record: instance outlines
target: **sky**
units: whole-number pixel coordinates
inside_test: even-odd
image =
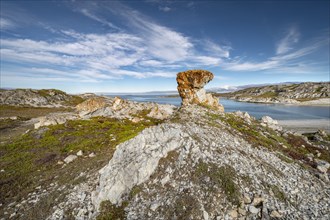
[[[96,92],[127,92],[172,91],[176,90],[176,73],[191,69],[203,69],[211,71],[215,76],[206,88],[228,87],[251,84],[316,81],[329,81],[329,1],[214,1],[165,1],[161,0],[121,1],[81,1],[76,0],[68,1],[7,1],[1,0],[1,13],[0,24],[1,88],[32,88],[36,89],[55,88],[71,93]]]

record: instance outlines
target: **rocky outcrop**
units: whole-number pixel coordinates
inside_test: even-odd
[[[199,104],[208,106],[212,108],[220,111],[224,111],[223,105],[220,105],[218,99],[214,97],[210,94],[207,94],[204,87],[208,82],[212,80],[214,76],[211,72],[204,70],[189,70],[187,71],[178,73],[176,78],[178,86],[177,87],[179,94],[182,99],[182,105],[185,106],[192,104]]]
[[[81,97],[76,96],[67,94],[64,92],[59,90],[53,89],[33,90],[35,89],[17,89],[13,90],[0,90],[0,104],[6,105],[21,106],[44,107],[65,107],[75,105],[79,102],[83,100]]]
[[[160,159],[167,156],[168,152],[172,151],[179,147],[182,141],[180,133],[182,130],[180,125],[172,125],[164,124],[159,126],[144,130],[138,137],[119,145],[112,159],[107,166],[100,170],[100,180],[99,185],[93,195],[93,202],[97,208],[102,201],[108,200],[114,204],[120,204],[122,201],[122,196],[129,193],[133,187],[142,183],[149,179],[151,174],[154,172]],[[125,155],[130,155],[130,157],[126,157]],[[131,158],[137,158],[134,160]]]
[[[151,103],[141,103],[125,100],[118,97],[113,98],[111,97],[95,97],[85,101],[77,106],[76,109],[80,117],[85,119],[98,116],[118,118],[118,119],[127,118],[133,120],[138,121],[137,115],[141,115],[143,117],[148,117],[158,119],[165,119],[172,115],[176,107],[172,105],[161,104]]]
[[[284,156],[261,147],[255,147],[241,137],[224,123],[214,118],[229,117],[230,121],[235,120],[237,124],[241,119],[253,123],[252,127],[257,125],[257,121],[246,114],[237,113],[226,115],[221,115],[216,111],[209,111],[204,108],[196,106],[186,106],[175,120],[181,123],[167,123],[147,129],[134,138],[118,146],[114,156],[106,166],[99,171],[99,179],[95,190],[90,197],[94,206],[97,210],[101,202],[107,200],[116,207],[124,207],[126,219],[231,219],[235,218],[254,219],[262,218],[267,219],[273,218],[294,219],[326,219],[330,217],[327,195],[330,193],[329,185],[301,166],[288,159]],[[324,174],[330,166],[319,163],[319,170]],[[90,209],[90,200],[85,200],[86,206],[82,210]],[[237,129],[246,127],[248,123],[243,122]],[[216,126],[210,123],[210,113]],[[272,119],[267,119],[267,123],[273,123]],[[94,209],[89,218],[96,214]],[[239,121],[233,118],[240,116]],[[260,124],[257,129],[263,129]],[[81,189],[77,186],[77,192]]]
[[[88,99],[81,103],[76,106],[76,110],[78,111],[81,116],[86,115],[92,113],[101,108],[105,107],[107,103],[106,104],[106,99],[102,97],[95,97]]]
[[[44,126],[55,125],[60,124],[64,124],[66,121],[71,120],[76,120],[80,118],[77,114],[73,113],[61,112],[63,113],[52,113],[46,116],[41,117],[37,118],[38,122],[34,124],[34,128],[37,129]]]
[[[253,87],[226,94],[218,94],[219,96],[223,96],[231,98],[239,101],[261,103],[279,103],[288,104],[323,105],[329,105],[330,97],[330,82],[315,83],[309,82],[308,83],[292,84],[271,85],[269,86]]]

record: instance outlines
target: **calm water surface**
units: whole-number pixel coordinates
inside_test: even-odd
[[[239,102],[233,100],[225,99],[221,99],[220,102],[224,107],[226,112],[240,111],[247,112],[251,115],[259,119],[263,116],[267,115],[275,119],[280,120],[285,120],[310,119],[330,119],[330,106],[297,106],[293,105],[273,104],[266,104]],[[181,106],[181,98],[169,97],[165,97],[157,95],[120,95],[121,98],[139,102],[155,102],[161,104],[171,104],[177,106]]]

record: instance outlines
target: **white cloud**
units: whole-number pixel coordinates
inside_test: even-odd
[[[117,26],[103,18],[100,17],[89,11],[88,9],[84,8],[80,10],[79,10],[82,14],[92,19],[93,20],[94,20],[101,23],[102,24],[115,29],[119,30],[121,29],[117,27]]]
[[[300,35],[296,27],[291,27],[288,31],[286,35],[283,39],[281,39],[277,45],[276,52],[276,54],[284,54],[288,52],[293,49],[292,46],[297,43],[298,43]]]
[[[166,6],[159,6],[159,10],[164,12],[168,12],[172,10],[170,7]]]
[[[329,46],[329,42],[327,37],[327,39],[319,40],[311,43],[302,48],[288,52],[284,54],[278,54],[267,59],[263,61],[257,62],[243,61],[238,58],[234,59],[233,61],[227,62],[222,63],[221,65],[224,69],[232,71],[264,71],[268,70],[277,71],[282,70],[288,71],[285,73],[292,73],[299,72],[303,73],[307,71],[308,67],[310,68],[313,66],[314,69],[317,68],[317,64],[310,64],[309,66],[305,65],[306,61],[302,61],[302,58],[315,52],[321,48],[325,46]],[[312,70],[308,72],[313,72]],[[302,69],[305,68],[305,70]]]
[[[204,49],[208,51],[210,53],[219,56],[217,57],[228,58],[230,57],[230,53],[231,47],[229,46],[221,46],[217,44],[210,40],[204,40],[203,43]]]
[[[0,21],[0,30],[6,30],[15,28],[16,24],[15,26],[15,23],[8,19],[2,18],[1,16]]]

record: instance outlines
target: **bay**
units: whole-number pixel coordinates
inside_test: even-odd
[[[247,112],[251,115],[258,119],[266,115],[271,117],[277,120],[290,120],[313,119],[330,119],[330,106],[302,106],[296,105],[274,104],[252,103],[243,102],[239,102],[234,100],[226,99],[220,99],[220,103],[224,106],[226,112],[231,112],[238,111]],[[139,94],[129,95],[124,95],[120,94],[116,95],[124,99],[140,102],[153,102],[161,104],[171,104],[177,106],[181,106],[181,98],[177,97],[168,97],[161,95],[143,95]],[[112,94],[113,95],[107,95],[112,97],[117,96]]]

